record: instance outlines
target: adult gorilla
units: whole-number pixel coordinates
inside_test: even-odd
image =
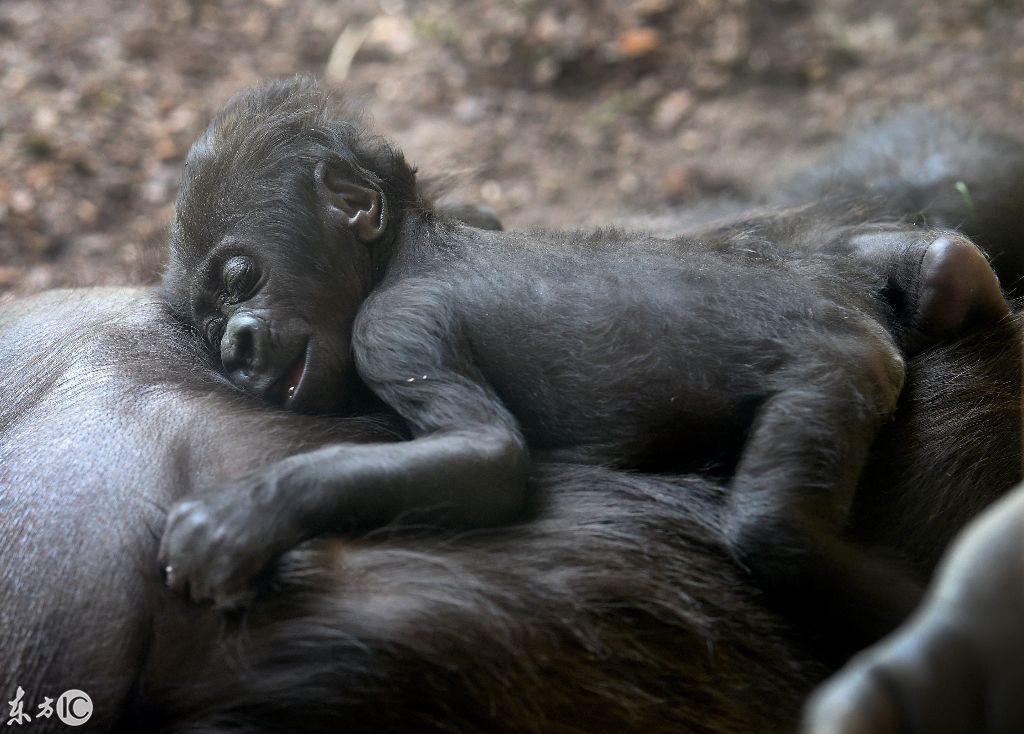
[[[211,611],[179,600],[163,588],[153,562],[166,507],[179,497],[324,441],[380,439],[389,429],[374,420],[330,420],[279,412],[237,395],[203,360],[147,290],[51,292],[8,307],[0,318],[0,361],[5,365],[0,392],[0,589],[0,688],[10,701],[22,686],[27,710],[68,688],[84,689],[96,704],[90,727],[182,731],[602,731],[783,731],[793,728],[804,692],[827,671],[812,645],[762,606],[755,591],[731,563],[715,530],[719,486],[699,477],[659,478],[570,466],[540,466],[534,478],[538,499],[532,523],[453,539],[376,536],[323,541],[287,555],[280,566],[280,586],[243,620],[224,621]],[[926,565],[954,524],[1006,488],[1020,467],[1019,348],[1016,325],[1006,324],[916,359],[897,420],[879,441],[865,483],[863,517],[871,517],[874,535],[901,534],[912,561]],[[37,732],[62,725],[52,718],[32,721]]]

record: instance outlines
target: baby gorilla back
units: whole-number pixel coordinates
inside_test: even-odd
[[[889,308],[879,296],[887,284],[884,272],[843,252],[813,256],[778,241],[667,241],[617,232],[557,234],[526,233],[484,239],[464,230],[448,236],[445,254],[432,263],[424,253],[415,265],[420,275],[407,287],[401,282],[387,292],[388,303],[372,318],[391,327],[388,348],[416,353],[415,331],[406,336],[396,310],[413,310],[454,314],[478,370],[516,419],[532,452],[636,468],[732,465],[755,409],[770,395],[785,387],[788,374],[843,362],[839,356],[855,351],[858,365],[868,353],[881,362],[899,362],[881,323],[888,323]],[[422,309],[435,288],[431,282],[442,282],[451,302]],[[446,323],[433,330],[453,329]]]

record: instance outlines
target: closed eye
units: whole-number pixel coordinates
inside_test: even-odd
[[[259,281],[259,272],[252,258],[242,255],[236,255],[225,261],[221,272],[224,300],[231,303],[237,303],[249,299]]]

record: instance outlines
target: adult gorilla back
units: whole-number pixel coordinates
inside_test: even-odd
[[[284,453],[327,432],[326,422],[263,412],[220,387],[155,301],[142,291],[99,289],[45,293],[0,311],[0,361],[4,366],[0,404],[0,608],[0,688],[11,699],[17,686],[25,688],[27,702],[77,686],[94,697],[97,718],[108,724],[134,684],[149,647],[152,615],[164,592],[154,572],[154,544],[162,528],[167,503],[205,478],[244,473],[254,459]],[[330,432],[346,438],[360,425],[334,425]],[[293,425],[290,433],[275,431],[278,423]]]
[[[0,694],[24,687],[26,709],[71,687],[93,696],[95,729],[213,731],[780,731],[793,729],[803,694],[827,669],[813,643],[763,607],[756,591],[728,559],[714,528],[720,487],[697,477],[661,478],[555,464],[537,468],[535,517],[522,526],[453,538],[388,534],[315,542],[282,558],[275,589],[243,619],[228,620],[165,592],[155,568],[156,547],[167,504],[184,495],[257,468],[285,454],[331,440],[381,439],[388,428],[371,420],[334,420],[279,412],[238,395],[209,368],[147,290],[95,290],[47,293],[7,308],[0,315],[0,634]],[[1017,480],[1020,466],[1020,351],[1016,325],[1007,324],[916,359],[897,420],[880,439],[864,484],[862,510],[879,542],[901,547],[908,562],[927,570],[939,547],[962,521]],[[36,719],[35,732],[62,725],[55,720]]]

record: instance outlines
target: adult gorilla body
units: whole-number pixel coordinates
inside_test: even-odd
[[[730,557],[717,530],[721,488],[708,478],[644,476],[570,465],[539,465],[532,478],[536,505],[527,524],[458,538],[374,536],[320,541],[284,556],[277,571],[282,589],[259,602],[240,626],[172,596],[162,586],[153,562],[166,508],[175,500],[211,485],[216,486],[289,454],[338,440],[380,440],[391,432],[373,420],[328,420],[276,411],[240,396],[204,362],[193,342],[145,290],[48,293],[0,313],[0,558],[0,694],[25,688],[27,708],[70,687],[85,689],[96,702],[95,729],[202,731],[686,731],[792,731],[804,693],[828,670],[812,643],[768,608]],[[924,576],[958,526],[1020,478],[1020,324],[1005,322],[923,353],[911,362],[899,410],[873,447],[850,532],[895,550]],[[61,726],[53,720],[34,720],[35,732]]]
[[[326,541],[285,556],[281,572],[286,589],[258,605],[241,628],[220,637],[222,621],[210,611],[173,598],[162,587],[152,564],[165,507],[179,496],[290,452],[331,440],[381,437],[384,427],[364,421],[337,422],[278,412],[239,397],[205,366],[146,291],[95,291],[43,295],[6,311],[0,329],[0,352],[4,361],[0,480],[4,509],[0,521],[3,567],[2,691],[24,686],[29,700],[77,686],[94,696],[97,729],[126,711],[125,730],[162,721],[181,731],[407,730],[518,731],[782,731],[792,728],[803,693],[826,669],[763,606],[713,531],[720,496],[717,485],[697,477],[653,478],[571,466],[541,466],[533,480],[543,500],[530,524],[458,540],[375,537]],[[876,448],[864,489],[867,514],[897,497],[908,506],[938,508],[937,498],[957,512],[918,513],[918,531],[902,545],[924,565],[958,523],[1014,481],[1019,463],[1019,343],[1007,323],[989,334],[922,355],[912,365],[903,408]]]
[[[4,361],[0,482],[5,510],[0,521],[3,564],[0,691],[24,687],[28,704],[76,686],[94,697],[96,729],[108,726],[127,708],[126,731],[177,720],[179,730],[264,730],[358,730],[601,731],[633,726],[654,730],[784,729],[792,724],[802,694],[823,669],[783,640],[780,621],[762,609],[710,529],[718,496],[715,485],[695,478],[662,480],[566,466],[542,467],[534,479],[545,502],[530,525],[452,541],[384,537],[328,542],[286,556],[281,578],[291,588],[260,603],[240,630],[219,639],[223,620],[210,610],[178,599],[164,589],[152,564],[166,505],[207,482],[239,474],[264,461],[329,440],[380,439],[385,428],[365,421],[338,422],[273,411],[239,396],[201,362],[147,292],[107,290],[44,294],[7,310],[0,326],[0,348]],[[37,731],[61,724],[38,720]]]

